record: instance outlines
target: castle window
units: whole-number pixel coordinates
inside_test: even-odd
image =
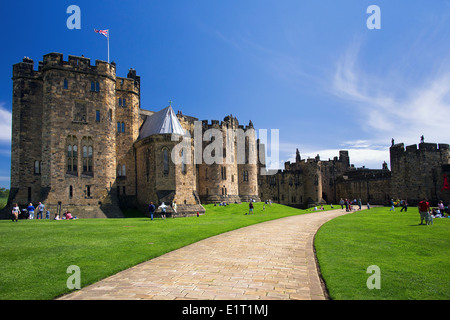
[[[77,165],[78,161],[77,146],[77,140],[75,136],[69,136],[66,141],[67,145],[67,173],[77,175]]]
[[[90,198],[91,196],[91,190],[90,186],[91,187],[90,185],[86,185],[85,194],[87,198]]]
[[[68,80],[66,79],[64,79],[63,85],[63,89],[68,89]]]
[[[108,112],[109,121],[112,121],[112,111],[110,108]]]
[[[181,152],[182,163],[181,172],[184,174],[186,174],[186,157],[184,149],[182,149]]]
[[[122,172],[121,165],[118,165],[117,177],[118,175],[119,177],[122,176]]]
[[[95,92],[95,82],[93,81],[91,81],[91,92]]]
[[[71,184],[69,187],[69,198],[72,199],[73,197],[73,187]]]
[[[123,186],[123,195],[127,194],[126,193],[126,186]]]
[[[40,162],[39,161],[35,161],[34,164],[34,174],[40,174],[41,172]]]
[[[248,181],[248,171],[243,171],[243,181]]]
[[[123,98],[123,102],[122,106],[125,107],[126,107],[126,100],[127,99]]]
[[[31,202],[32,198],[32,196],[31,187],[28,187],[28,202]]]
[[[84,137],[82,142],[83,146],[83,174],[92,175],[93,173],[93,151],[92,140],[93,139]]]
[[[118,105],[121,106],[122,106],[122,100],[120,97],[118,100]]]
[[[226,167],[221,167],[221,174],[222,180],[226,180]]]
[[[165,148],[163,150],[163,172],[164,174],[168,174],[169,170],[169,161],[168,150],[169,149]]]
[[[126,176],[126,166],[124,165],[122,165],[122,176]]]
[[[125,125],[123,121],[121,124],[121,132],[124,133],[125,131]]]
[[[95,91],[98,92],[100,91],[100,86],[99,82],[96,82]]]
[[[100,122],[100,110],[96,110],[96,122]]]
[[[121,130],[121,126],[120,122],[117,122],[117,132],[121,133],[120,132]]]

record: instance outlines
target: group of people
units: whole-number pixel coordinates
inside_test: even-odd
[[[160,209],[161,217],[162,219],[166,219],[167,210],[166,208],[168,207],[163,201],[162,204],[157,208]],[[149,206],[148,208],[151,220],[153,220],[155,211],[156,211],[156,207],[153,202],[150,202]],[[177,206],[176,201],[173,201],[171,206],[173,211],[172,218],[174,218],[177,213]]]
[[[361,199],[355,200],[357,199],[351,200],[341,198],[339,202],[339,205],[341,205],[341,209],[343,209],[345,205],[346,211],[347,212],[349,212],[356,209],[352,206],[354,205],[356,205],[358,206],[358,210],[362,210],[362,203]],[[367,209],[370,209],[370,205],[367,201]]]
[[[26,208],[20,209],[17,203],[13,206],[11,213],[12,213],[12,222],[16,222],[20,219],[28,219],[32,220],[35,219],[35,211],[36,213],[36,219],[44,219],[43,214],[46,210],[45,219],[50,219],[50,211],[45,209],[45,205],[40,202],[35,208],[31,202]],[[73,217],[69,211],[64,212],[62,219],[56,212],[53,220],[62,220],[77,219],[77,217]]]
[[[426,225],[433,225],[433,219],[436,218],[443,218],[450,217],[449,214],[449,206],[445,207],[443,202],[441,199],[438,203],[438,204],[437,208],[432,208],[431,209],[430,204],[425,198],[421,201],[420,201],[418,206],[420,215],[420,221],[421,219],[420,225],[424,225],[424,220]]]

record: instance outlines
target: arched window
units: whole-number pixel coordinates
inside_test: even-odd
[[[64,79],[63,86],[64,89],[68,89],[68,80],[66,79]]]
[[[93,152],[92,139],[89,137],[84,137],[82,141],[83,159],[83,174],[93,175]]]
[[[168,174],[169,170],[169,159],[168,150],[169,149],[165,148],[163,150],[163,170],[164,174]]]
[[[126,176],[126,166],[124,165],[122,165],[122,176]]]
[[[78,154],[77,151],[78,146],[77,145],[77,140],[75,136],[68,136],[67,141],[67,162],[66,160],[67,166],[67,173],[77,175]]]

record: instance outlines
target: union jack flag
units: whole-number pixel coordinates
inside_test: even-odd
[[[106,37],[108,37],[108,34],[109,30],[100,30],[94,29],[95,32],[98,33],[102,34]]]

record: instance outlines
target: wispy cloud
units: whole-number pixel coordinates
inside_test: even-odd
[[[367,132],[371,132],[374,141],[388,141],[393,137],[399,142],[415,143],[419,141],[420,134],[428,137],[428,141],[443,142],[448,141],[448,125],[447,120],[450,114],[450,69],[438,62],[435,66],[430,66],[428,75],[421,78],[416,77],[413,81],[395,70],[388,70],[383,74],[388,76],[370,74],[361,67],[359,57],[360,43],[350,46],[345,54],[338,60],[331,86],[333,94],[343,99],[350,101],[352,106],[358,114],[359,123]],[[390,68],[386,64],[386,69]]]
[[[9,141],[10,143],[11,139],[12,115],[10,111],[5,108],[5,104],[1,102],[0,103],[0,142],[4,143]]]

